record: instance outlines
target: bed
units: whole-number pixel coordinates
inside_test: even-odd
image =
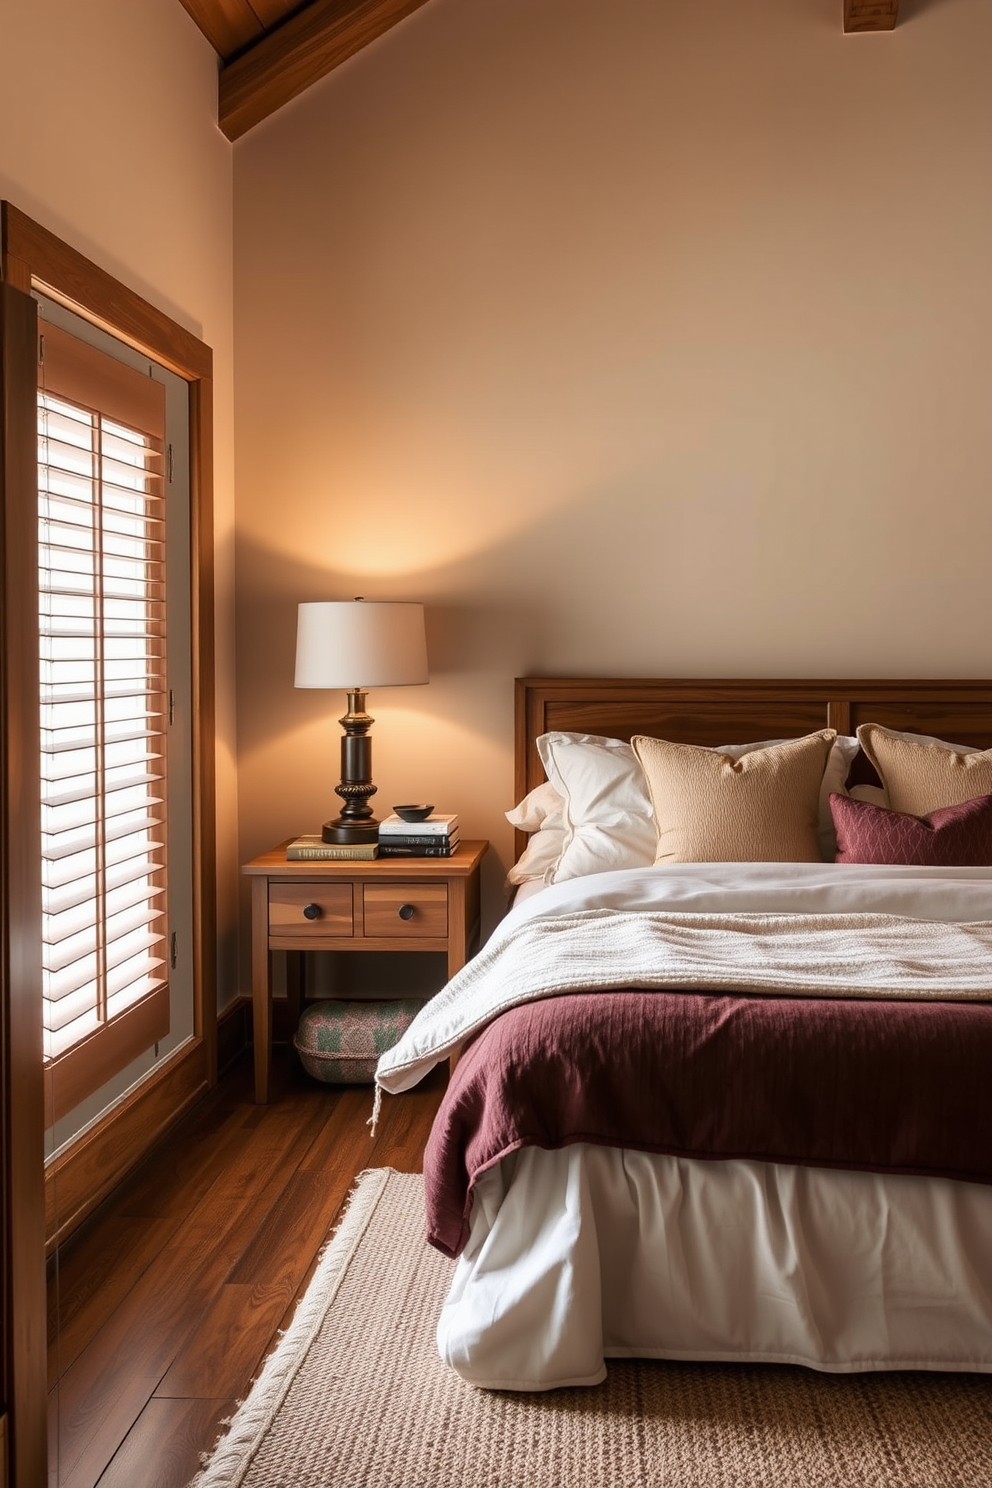
[[[611,833],[581,841],[573,874],[529,884],[491,941],[379,1064],[382,1089],[406,1089],[442,1058],[460,1054],[425,1156],[429,1240],[457,1261],[437,1332],[441,1357],[473,1385],[526,1391],[598,1383],[611,1356],[782,1362],[835,1371],[904,1368],[992,1371],[992,1104],[986,1094],[992,1052],[992,858],[986,848],[992,804],[992,684],[981,682],[689,682],[547,678],[516,683],[516,800],[530,799],[554,773],[547,739],[611,741],[610,768],[635,748],[655,809],[645,849],[643,807],[625,802],[618,818],[631,843],[616,854]],[[729,772],[716,749],[768,791],[771,855],[745,862],[706,859],[645,862],[669,813],[665,795],[675,764]],[[918,821],[895,792],[904,785],[881,746],[963,778],[976,797],[919,817],[971,844],[970,866],[904,862],[823,861],[832,818],[847,856],[857,831]],[[794,814],[776,804],[796,769],[817,773],[813,848],[780,862],[774,855]],[[655,763],[654,740],[676,751]]]

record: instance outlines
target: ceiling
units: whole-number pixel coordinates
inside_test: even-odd
[[[185,0],[183,0],[180,1],[220,56],[218,115],[220,128],[232,142],[424,4],[427,0]],[[849,32],[891,30],[895,26],[899,0],[843,0],[843,29]]]
[[[188,0],[180,1],[220,56],[218,119],[221,129],[232,142],[424,4],[426,0],[294,0]]]

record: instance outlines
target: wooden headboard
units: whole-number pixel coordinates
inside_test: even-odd
[[[893,729],[932,735],[979,749],[992,748],[992,681],[764,680],[649,680],[569,678],[524,678],[516,680],[515,721],[515,800],[520,800],[545,778],[535,744],[539,734],[553,729],[626,739],[639,732],[674,741],[711,746],[799,736],[826,727],[851,735],[861,723],[876,722]]]

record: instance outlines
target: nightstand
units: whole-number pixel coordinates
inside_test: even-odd
[[[252,981],[255,1093],[256,1103],[268,1102],[272,1020],[271,952],[319,950],[445,952],[449,978],[464,965],[478,943],[480,922],[480,865],[489,845],[486,841],[462,841],[451,857],[384,860],[286,861],[286,843],[246,864],[241,871],[252,877]]]

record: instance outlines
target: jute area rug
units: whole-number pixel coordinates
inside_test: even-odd
[[[988,1488],[992,1481],[992,1379],[973,1375],[883,1374],[842,1377],[783,1367],[614,1361],[602,1386],[530,1395],[478,1391],[462,1382],[439,1361],[434,1341],[435,1323],[453,1265],[424,1244],[421,1178],[374,1169],[363,1176],[291,1324],[194,1488],[552,1488],[648,1488]]]

